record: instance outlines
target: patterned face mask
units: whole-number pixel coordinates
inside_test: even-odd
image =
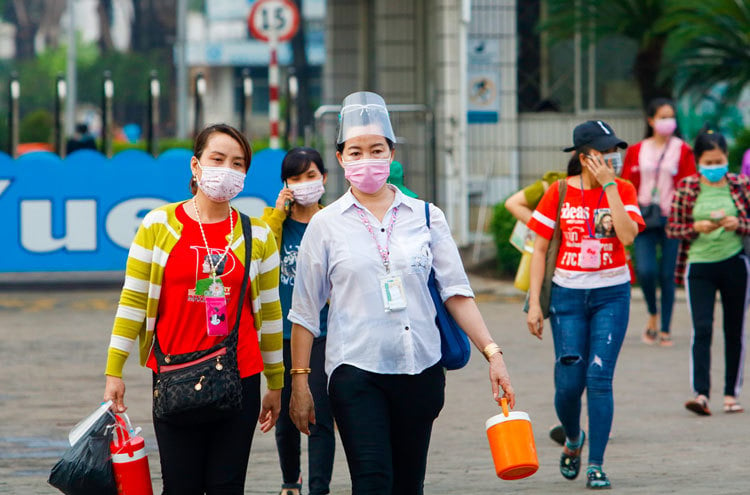
[[[288,187],[293,193],[295,202],[302,206],[308,206],[318,202],[325,191],[322,178],[317,180],[288,185]]]
[[[211,200],[217,202],[223,202],[231,200],[241,192],[244,186],[246,174],[226,167],[202,167],[199,162],[198,165],[202,172],[201,178],[197,182],[198,187]]]

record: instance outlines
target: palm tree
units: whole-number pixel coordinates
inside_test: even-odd
[[[659,72],[663,61],[663,52],[667,36],[656,27],[665,14],[665,0],[547,0],[547,19],[542,21],[538,28],[541,32],[548,33],[552,42],[571,39],[580,34],[584,46],[606,36],[617,34],[634,41],[639,45],[633,65],[633,72],[644,107],[654,97],[671,96],[672,90],[671,80],[660,78]]]
[[[709,2],[692,0],[670,0],[669,13],[660,19],[659,28],[663,31],[669,33],[665,54],[672,62],[673,66],[665,68],[667,75],[674,75],[676,88],[681,95],[690,92],[704,94],[717,84],[725,83],[727,87],[723,97],[731,102],[736,101],[745,85],[750,81],[750,0],[713,0]]]

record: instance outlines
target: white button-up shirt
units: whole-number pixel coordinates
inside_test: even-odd
[[[455,295],[474,297],[458,252],[442,211],[430,204],[431,229],[427,229],[423,201],[407,197],[391,186],[395,190],[395,199],[381,222],[357,201],[350,191],[311,218],[299,249],[292,305],[288,315],[289,320],[304,327],[317,337],[319,333],[319,314],[326,301],[330,300],[326,349],[326,371],[329,377],[340,364],[348,364],[364,370],[384,374],[417,374],[436,363],[441,355],[440,335],[434,321],[435,309],[427,285],[430,269],[435,268],[437,282],[443,301]],[[386,312],[381,294],[381,279],[386,271],[375,241],[360,217],[356,205],[364,210],[382,247],[386,246],[387,232],[393,209],[399,207],[389,247],[391,274],[400,274],[403,284],[407,306],[405,310]]]

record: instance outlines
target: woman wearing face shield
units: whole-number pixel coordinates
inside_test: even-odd
[[[284,339],[283,348],[285,372],[281,411],[276,427],[275,435],[282,475],[282,486],[281,495],[300,495],[302,487],[302,478],[300,466],[300,432],[292,422],[289,413],[288,406],[291,393],[291,379],[289,372],[291,365],[291,323],[287,317],[290,308],[296,275],[299,246],[311,218],[322,209],[320,200],[325,191],[327,172],[319,152],[311,148],[294,148],[287,153],[281,165],[281,177],[284,187],[279,193],[275,207],[265,208],[262,218],[274,233],[279,247],[280,269],[279,291],[284,319],[283,324]],[[309,383],[315,403],[316,424],[310,426],[308,449],[309,470],[307,475],[310,495],[328,494],[332,473],[335,449],[334,427],[326,389],[327,379],[324,368],[326,337],[326,324],[328,309],[327,304],[320,314],[320,336],[314,339],[311,350]]]
[[[232,126],[217,124],[206,128],[195,138],[194,155],[190,162],[192,199],[158,207],[146,215],[135,236],[128,255],[125,281],[113,327],[106,368],[105,401],[112,400],[114,412],[125,412],[123,367],[130,353],[140,347],[140,363],[152,370],[155,384],[171,356],[210,349],[224,340],[239,318],[236,340],[236,362],[239,374],[242,390],[241,409],[220,412],[198,408],[163,417],[154,412],[154,429],[159,450],[164,494],[177,495],[213,493],[242,494],[256,420],[264,433],[272,429],[279,414],[283,381],[281,308],[278,297],[278,255],[275,239],[267,225],[257,218],[251,218],[252,246],[246,246],[240,213],[230,206],[230,201],[241,192],[251,160],[251,150],[246,138]],[[208,317],[208,295],[226,305],[220,319],[226,322],[225,332],[214,332],[215,321]],[[261,400],[260,389],[260,371],[265,374],[269,389]],[[247,293],[242,300],[240,296],[246,272],[248,276]],[[245,266],[245,253],[251,251],[250,266]],[[217,371],[222,362],[217,358]]]
[[[644,343],[669,347],[673,345],[670,326],[675,294],[674,272],[679,242],[666,236],[665,229],[668,214],[677,183],[683,178],[696,172],[694,159],[691,147],[680,138],[677,126],[675,105],[670,99],[656,98],[649,103],[647,110],[647,129],[645,139],[627,149],[622,178],[632,181],[638,192],[638,199],[647,228],[635,239],[633,251],[638,278],[647,306],[649,318],[641,338]],[[657,307],[656,283],[660,286],[661,305]]]
[[[628,325],[630,301],[630,278],[624,246],[631,244],[643,225],[634,188],[629,182],[616,178],[614,163],[620,162],[618,149],[628,145],[616,136],[610,126],[602,121],[588,121],[576,127],[573,134],[574,145],[564,151],[576,151],[580,163],[570,165],[559,219],[560,181],[548,188],[528,224],[529,229],[537,233],[531,266],[527,323],[530,333],[541,340],[543,331],[543,315],[539,300],[545,269],[545,257],[557,223],[560,222],[561,238],[552,284],[549,310],[555,354],[555,409],[564,429],[566,440],[560,460],[560,473],[568,480],[577,478],[581,465],[581,456],[586,436],[580,425],[582,392],[587,391],[590,444],[587,473],[587,487],[594,489],[610,488],[610,481],[602,469],[604,454],[613,419],[612,381],[617,359]],[[597,234],[595,226],[598,220],[602,226]]]
[[[500,349],[493,341],[475,303],[458,251],[442,211],[430,204],[431,227],[427,228],[423,201],[405,196],[394,186],[386,184],[394,154],[395,139],[384,100],[374,93],[360,92],[345,97],[340,116],[336,155],[352,188],[347,193],[313,217],[300,246],[292,307],[288,317],[292,322],[292,392],[290,415],[303,434],[316,419],[308,381],[311,345],[320,332],[319,310],[330,300],[325,358],[330,402],[347,457],[354,495],[422,494],[432,425],[444,403],[445,371],[437,364],[441,356],[439,333],[434,321],[435,310],[426,284],[432,267],[448,310],[488,360],[493,397],[498,401],[503,394],[513,406],[515,397]]]

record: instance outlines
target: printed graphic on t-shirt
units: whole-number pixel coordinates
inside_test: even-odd
[[[595,234],[595,238],[599,239],[604,238],[611,238],[616,236],[611,210],[608,208],[601,208],[594,211]]]
[[[229,252],[219,264],[219,260],[224,254],[224,249],[212,248],[208,252],[205,246],[196,245],[190,246],[190,250],[195,253],[195,281],[192,288],[188,289],[187,298],[188,302],[205,302],[203,294],[196,294],[195,287],[199,280],[210,277],[211,270],[211,266],[209,262],[209,254],[211,257],[211,261],[216,269],[217,279],[222,280],[235,269],[235,259]],[[231,288],[228,284],[224,284],[225,295],[228,299],[231,293]]]
[[[280,284],[291,286],[294,286],[294,284],[296,273],[296,265],[299,248],[299,244],[294,244],[284,243],[282,247],[280,270]]]

